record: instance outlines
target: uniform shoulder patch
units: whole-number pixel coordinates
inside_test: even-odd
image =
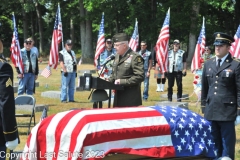
[[[11,86],[13,85],[11,84],[13,84],[11,79],[9,77],[8,80],[6,82],[6,87]]]
[[[240,59],[234,58],[232,59],[238,62],[240,62]]]

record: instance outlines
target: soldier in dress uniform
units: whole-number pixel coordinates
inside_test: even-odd
[[[5,61],[1,56],[0,58],[0,91],[1,89],[0,96],[0,160],[5,160],[5,156],[7,151],[7,148],[11,150],[15,149],[17,147],[18,143],[18,132],[15,115],[15,102],[14,98],[13,81],[13,71],[11,65]],[[1,39],[0,41],[0,52],[2,52],[3,45],[2,44]]]
[[[141,82],[143,82],[144,78],[144,65],[143,58],[137,53],[131,50],[131,49],[128,44],[128,36],[124,33],[119,33],[113,36],[114,45],[115,50],[116,48],[116,55],[115,60],[113,64],[113,70],[112,74],[109,79],[109,81],[118,85],[122,85],[124,86],[124,90],[116,90],[113,107],[124,107],[137,106],[142,105],[141,90]]]
[[[215,52],[216,56],[205,62],[203,70],[202,79],[201,105],[205,106],[204,117],[211,122],[211,133],[213,137],[215,145],[216,152],[216,159],[223,157],[229,157],[234,160],[236,138],[235,125],[234,123],[236,119],[237,115],[237,109],[240,105],[240,62],[233,59],[229,52],[231,45],[234,41],[233,37],[221,32],[214,33],[215,41],[213,45],[215,45]]]

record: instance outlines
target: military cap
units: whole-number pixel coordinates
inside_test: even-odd
[[[219,32],[215,32],[217,33],[214,33],[215,40],[213,45],[221,45],[226,44],[231,45],[231,43],[233,43],[235,41],[233,37],[225,33]]]
[[[176,39],[172,42],[174,43],[178,43],[179,45],[180,41],[177,39]]]
[[[128,35],[124,33],[117,33],[119,34],[115,34],[113,37],[113,41],[116,42],[128,41]]]
[[[69,39],[65,41],[65,44],[72,44],[72,40]]]

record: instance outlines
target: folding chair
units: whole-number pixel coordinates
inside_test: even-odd
[[[27,134],[31,133],[30,132],[30,127],[32,126],[35,126],[35,104],[36,102],[34,97],[30,95],[20,95],[15,98],[15,104],[16,112],[15,117],[21,117],[30,118],[29,123],[26,124],[18,122],[18,127],[28,127],[28,131]],[[32,124],[32,118],[33,120],[33,125]]]

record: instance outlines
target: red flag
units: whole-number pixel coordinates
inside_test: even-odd
[[[145,156],[162,158],[177,157],[181,157],[203,155],[207,157],[214,157],[214,149],[213,140],[211,136],[209,127],[210,123],[201,116],[189,110],[178,107],[164,106],[152,106],[148,107],[136,107],[94,110],[74,110],[57,113],[57,114],[46,118],[33,128],[22,153],[23,159],[39,159],[43,160],[50,159],[73,159],[71,160],[83,159],[100,160],[109,153],[113,153],[132,154]]]
[[[21,53],[20,48],[18,37],[18,34],[16,24],[15,17],[13,13],[13,30],[14,28],[13,34],[11,46],[11,59],[15,67],[18,67],[20,72],[23,73],[24,69],[22,61]]]
[[[137,51],[139,40],[138,24],[137,19],[136,21],[134,31],[131,38],[129,43],[129,47],[134,51]]]
[[[166,72],[167,71],[168,61],[168,47],[170,35],[169,31],[170,15],[170,8],[168,11],[165,19],[161,30],[159,35],[158,40],[155,47],[156,49],[156,58],[159,65],[160,69],[162,72]]]
[[[49,66],[47,66],[41,73],[41,75],[45,77],[46,78],[48,78],[51,74],[51,70]]]
[[[202,26],[199,37],[198,36],[198,40],[196,46],[194,55],[192,60],[191,69],[192,72],[197,71],[195,70],[200,69],[202,68],[201,63],[201,57],[204,52],[205,48],[205,44],[206,40],[205,35],[205,24],[204,22],[205,20],[203,16],[203,21]]]
[[[56,69],[58,64],[58,60],[59,44],[62,40],[62,24],[60,12],[60,6],[58,5],[57,13],[56,14],[54,28],[52,38],[51,48],[50,51],[49,64],[50,68],[52,65],[54,69]]]
[[[96,51],[94,59],[94,66],[97,66],[97,60],[101,53],[104,51],[105,47],[105,42],[104,27],[104,14],[103,12],[100,26],[100,30],[99,31],[97,44]]]
[[[233,43],[232,44],[230,50],[230,54],[231,52],[232,56],[238,59],[240,59],[240,24],[239,26],[236,33],[234,37],[235,42]]]

